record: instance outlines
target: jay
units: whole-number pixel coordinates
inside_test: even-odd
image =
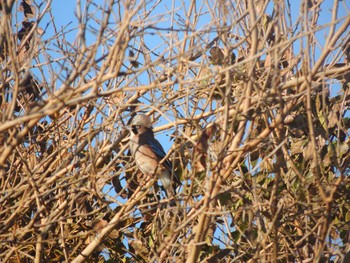
[[[138,167],[145,176],[152,176],[156,175],[161,182],[163,187],[166,191],[166,193],[169,198],[175,196],[175,188],[182,183],[173,171],[171,162],[169,160],[165,160],[161,165],[160,162],[166,155],[165,151],[159,141],[155,139],[150,117],[145,114],[137,114],[131,123],[131,129],[132,136],[130,140],[130,151],[135,160]]]

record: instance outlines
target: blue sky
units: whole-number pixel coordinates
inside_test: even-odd
[[[187,4],[182,1],[173,1],[168,0],[164,1],[160,1],[156,8],[149,14],[149,17],[153,17],[155,22],[159,17],[162,20],[156,23],[156,27],[168,28],[172,26],[178,29],[178,25],[173,21],[179,20],[177,15],[184,15],[186,12],[189,4]],[[67,28],[74,30],[66,36],[68,41],[73,42],[77,33],[76,27],[78,26],[77,19],[75,15],[76,11],[76,1],[63,1],[53,0],[52,5],[52,10],[55,20],[56,26],[58,30],[69,25]],[[176,42],[176,40],[170,32],[167,40],[159,38],[155,35],[145,35],[145,41],[147,41],[147,45],[159,54],[170,44]],[[333,1],[327,0],[322,3],[319,21],[319,25],[326,25],[332,20],[332,15]],[[210,21],[210,17],[207,7],[202,1],[197,1],[197,9],[202,11],[203,15],[198,24],[198,30],[205,29]],[[296,25],[297,19],[300,13],[300,0],[295,1],[291,1],[291,9],[293,24]],[[316,50],[316,56],[320,53],[328,32],[328,26],[316,33],[320,45],[318,50]],[[346,16],[350,13],[350,5],[349,1],[339,1],[339,18]],[[50,26],[43,38],[45,39],[50,38],[53,34]],[[95,35],[89,33],[87,41],[93,44]],[[47,15],[41,24],[42,28],[50,19]],[[300,44],[295,44],[295,51],[297,55],[300,49]],[[269,13],[273,4],[271,0],[267,10]],[[158,1],[151,1],[146,8],[148,8]],[[94,1],[97,5],[102,4],[103,6],[104,1]],[[174,14],[169,11],[173,9],[177,11]],[[208,43],[212,39],[206,35]],[[178,35],[180,39],[183,34],[180,33]],[[165,46],[164,41],[170,41]],[[145,78],[145,84],[149,81]]]
[[[75,16],[76,10],[76,2],[72,0],[63,2],[58,0],[53,0],[51,5],[53,14],[55,18],[55,22],[58,28],[64,27],[70,23],[73,23],[68,27],[72,29],[77,25],[77,20]],[[171,21],[169,20],[170,16],[167,12],[171,9],[173,5],[173,1],[165,0],[160,3],[153,11],[151,16],[158,16],[159,14],[163,14],[168,16],[163,22],[157,23],[157,26],[163,26],[165,27],[170,25]],[[330,22],[332,14],[333,5],[333,1],[329,0],[325,0],[322,4],[319,22],[324,25]],[[346,16],[350,11],[350,1],[340,0],[339,3],[339,18]],[[291,2],[291,7],[292,17],[295,23],[298,16],[300,12],[300,0],[296,0]],[[174,1],[174,5],[175,9],[179,14],[183,14],[184,10],[181,1]],[[273,5],[271,0],[267,10],[271,10],[272,5]],[[103,3],[103,1],[93,1],[98,5],[99,3]],[[207,21],[203,20],[202,22],[203,26],[204,26]],[[74,38],[74,31],[70,36]],[[205,12],[206,11],[204,6],[203,8]],[[156,2],[155,0],[150,3]],[[151,4],[147,5],[151,7]],[[50,18],[46,17],[46,22],[48,18]]]

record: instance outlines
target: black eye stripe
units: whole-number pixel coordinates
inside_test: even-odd
[[[132,125],[131,128],[134,134],[138,134],[138,129],[141,127],[138,125]]]

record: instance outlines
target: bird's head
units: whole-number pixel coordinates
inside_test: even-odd
[[[139,114],[135,116],[131,123],[131,131],[135,134],[139,134],[144,132],[152,127],[151,121],[150,117],[145,114]]]

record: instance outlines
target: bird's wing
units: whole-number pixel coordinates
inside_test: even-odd
[[[149,145],[152,149],[155,154],[161,159],[163,159],[166,155],[166,154],[163,147],[162,146],[157,140],[152,138],[153,139],[148,140],[148,143]],[[170,162],[170,166],[171,168],[171,164]]]
[[[153,151],[160,159],[161,161],[166,155],[166,154],[162,145],[155,139],[153,139],[149,141],[149,145],[150,145]],[[171,171],[173,170],[173,167],[171,163],[168,159],[166,159],[163,164]],[[177,176],[176,173],[172,172],[173,179],[178,186],[181,185],[181,181],[180,180]]]
[[[153,139],[149,141],[149,144],[153,151],[160,159],[160,160],[164,158],[166,155],[166,154],[163,147],[162,146],[157,139]],[[167,159],[166,159],[163,164],[170,170],[168,171],[172,171],[172,163]],[[177,176],[176,173],[173,172],[172,174],[173,178],[177,185],[181,185],[181,182]]]

